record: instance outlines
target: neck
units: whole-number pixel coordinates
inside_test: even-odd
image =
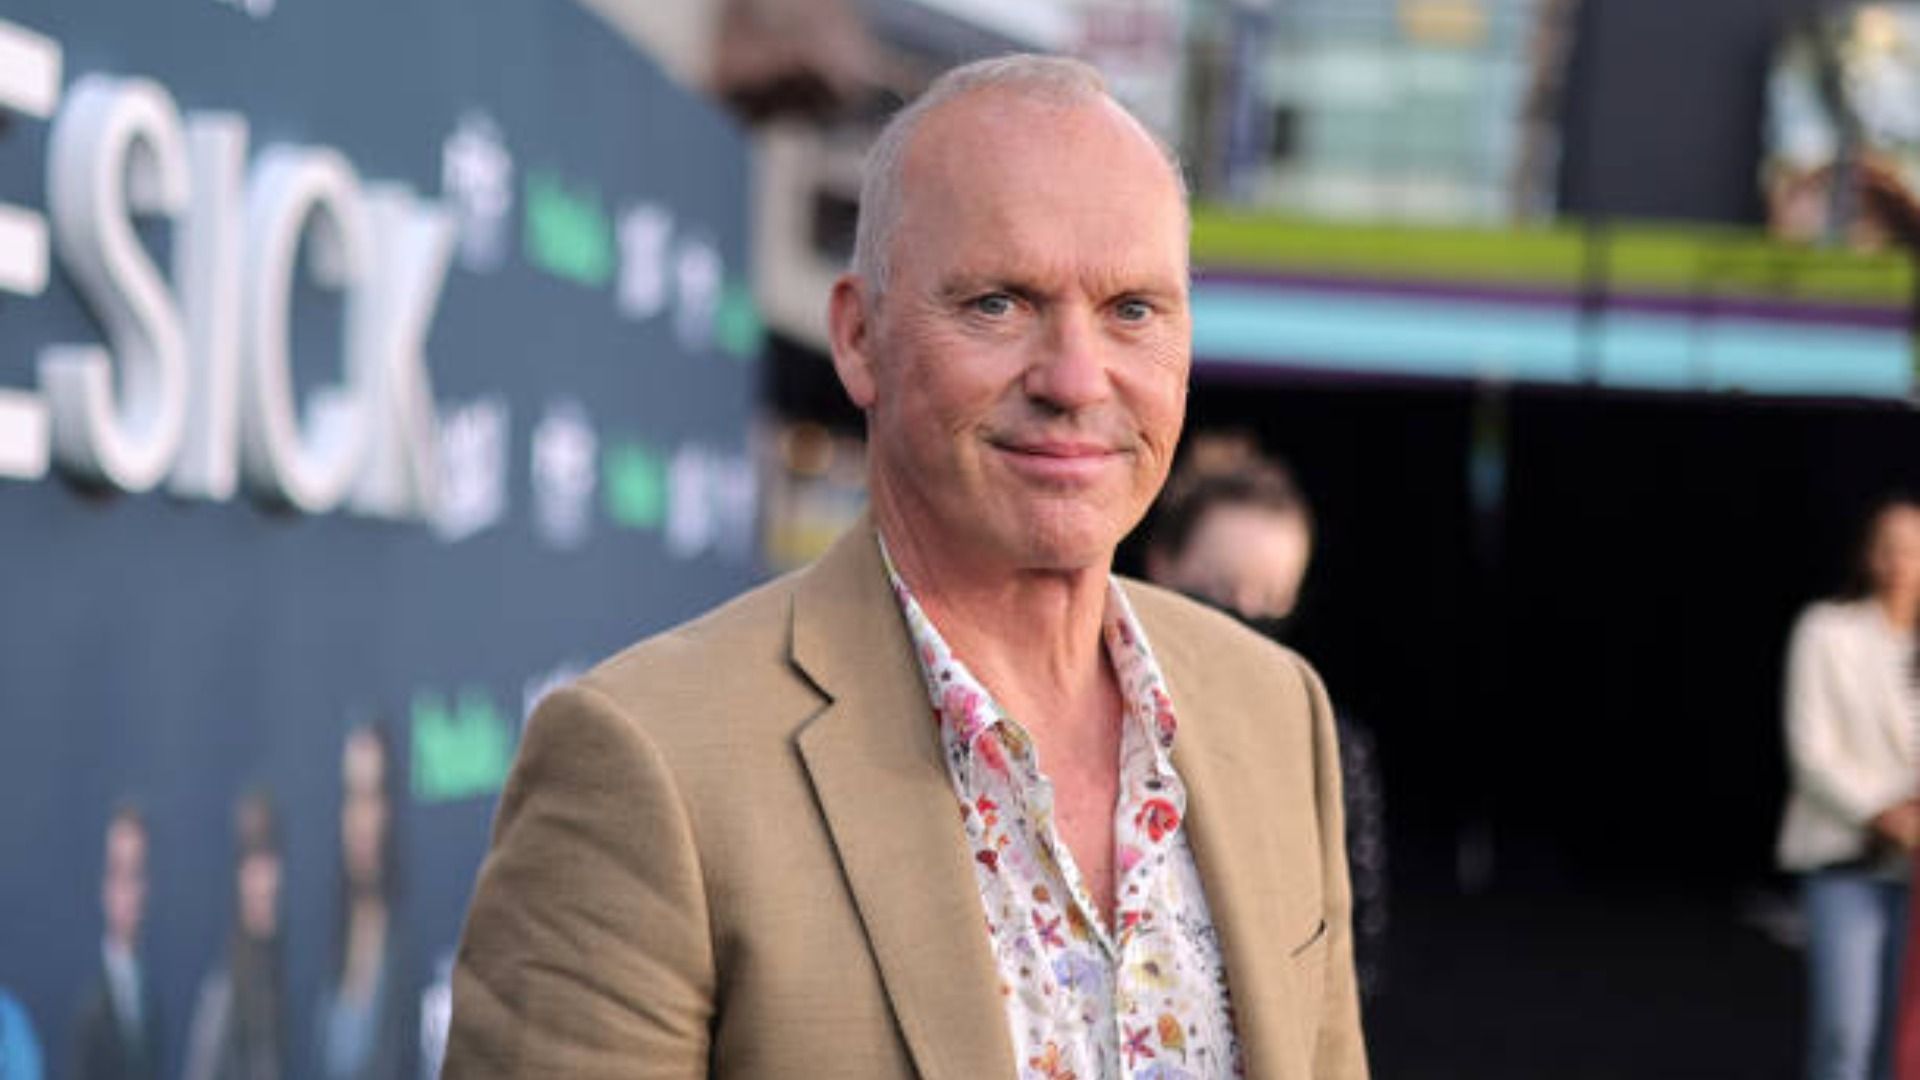
[[[376,888],[356,889],[351,901],[350,916],[353,921],[373,927],[377,924],[383,924],[387,913],[385,900]]]
[[[1895,628],[1903,631],[1912,632],[1920,622],[1920,596],[1914,595],[1881,593],[1876,598],[1883,613],[1887,619]]]
[[[953,650],[1004,705],[1017,710],[1017,702],[1046,703],[1081,701],[1100,691],[1107,676],[1101,632],[1109,585],[1109,563],[1066,569],[1038,569],[994,564],[989,558],[956,551],[951,543],[936,543],[875,501],[875,518],[896,571]],[[1050,706],[1041,715],[1060,714]]]

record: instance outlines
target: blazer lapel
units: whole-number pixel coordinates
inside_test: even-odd
[[[1318,916],[1317,877],[1285,872],[1284,867],[1317,867],[1311,851],[1301,851],[1285,827],[1284,810],[1237,749],[1248,745],[1242,737],[1257,736],[1258,706],[1212,694],[1185,661],[1183,642],[1154,637],[1152,625],[1144,626],[1162,668],[1180,725],[1173,757],[1188,794],[1186,827],[1226,966],[1237,1031],[1250,1077],[1286,1078],[1287,1047],[1297,1031],[1286,1019],[1301,1007],[1286,971],[1293,930],[1311,934]]]
[[[1176,745],[1176,766],[1189,793],[1186,827],[1226,966],[1236,1026],[1249,1077],[1281,1077],[1287,1030],[1274,1022],[1294,1006],[1280,966],[1284,950],[1275,909],[1267,869],[1252,859],[1237,825],[1259,812],[1259,803],[1239,782],[1231,763],[1203,751],[1181,752],[1190,735],[1183,711],[1177,711],[1183,723]]]
[[[896,1018],[917,1067],[930,1080],[1014,1075],[1016,1071],[994,964],[955,795],[945,769],[926,692],[869,523],[863,519],[809,572],[794,596],[792,660],[830,700],[796,739],[855,900]]]

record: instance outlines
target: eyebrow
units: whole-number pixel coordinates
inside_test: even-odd
[[[1020,275],[999,273],[962,272],[940,282],[935,292],[942,300],[957,301],[968,299],[985,292],[994,291],[1003,291],[1024,297],[1040,295],[1045,292]]]
[[[1049,298],[1059,290],[1038,284],[1030,278],[1020,273],[962,272],[936,285],[935,295],[944,302],[960,302],[989,291],[1001,291],[1024,299]],[[1144,275],[1127,284],[1100,288],[1101,299],[1108,300],[1129,297],[1158,298],[1177,298],[1185,294],[1184,281],[1176,279],[1161,281],[1150,280],[1151,275]],[[1122,275],[1114,275],[1114,281],[1125,281]]]

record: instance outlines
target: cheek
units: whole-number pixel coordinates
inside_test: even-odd
[[[1019,404],[1019,365],[998,351],[981,348],[956,335],[930,333],[909,339],[893,355],[876,380],[881,390],[877,409],[888,416],[900,435],[913,440],[962,434],[987,422],[1010,402]]]
[[[1141,412],[1150,415],[1163,426],[1170,424],[1177,427],[1184,414],[1191,364],[1191,357],[1186,338],[1170,333],[1164,340],[1143,344],[1138,362],[1129,365],[1128,370],[1135,373],[1131,379]]]
[[[1155,366],[1130,385],[1126,400],[1134,422],[1154,468],[1163,474],[1171,462],[1172,454],[1184,424],[1187,395],[1186,370],[1184,366],[1168,363]]]

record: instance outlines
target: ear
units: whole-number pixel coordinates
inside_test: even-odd
[[[874,309],[862,279],[852,274],[844,274],[836,281],[831,292],[829,308],[829,331],[833,365],[845,391],[854,404],[863,410],[870,408],[876,395],[873,361],[871,350]]]

